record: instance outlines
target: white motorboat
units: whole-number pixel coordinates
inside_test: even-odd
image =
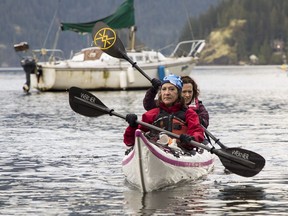
[[[37,62],[36,64],[37,72],[30,74],[31,82],[31,87],[41,91],[54,90],[66,90],[73,86],[77,86],[84,89],[97,90],[106,89],[117,90],[140,89],[146,88],[151,86],[151,83],[131,66],[128,62],[123,59],[118,59],[110,56],[102,51],[97,47],[93,47],[84,49],[80,52],[75,54],[72,59],[66,60],[53,60],[45,62]],[[183,57],[166,57],[159,52],[153,51],[129,51],[127,53],[130,59],[134,61],[152,78],[157,78],[161,79],[171,73],[181,76],[189,75],[195,63],[195,59],[191,56]],[[184,43],[193,43],[194,47],[198,47],[205,42],[203,41],[187,41]],[[191,53],[196,52],[195,50],[191,50]]]
[[[32,50],[31,56],[22,57],[21,64],[26,74],[26,82],[22,89],[28,91],[33,88],[43,91],[55,91],[66,90],[73,86],[77,86],[84,89],[91,90],[118,90],[143,89],[151,86],[150,82],[140,74],[125,60],[112,57],[105,53],[97,47],[88,47],[75,54],[69,59],[65,59],[62,51],[58,49],[44,49]],[[152,78],[157,78],[161,79],[171,73],[179,75],[189,75],[193,67],[197,61],[197,56],[205,46],[205,40],[191,40],[180,42],[169,56],[165,56],[158,51],[138,49],[135,48],[135,25],[133,0],[126,0],[118,9],[115,13],[101,20],[114,29],[119,29],[130,28],[130,44],[127,53],[128,57],[136,63]],[[94,26],[99,20],[87,23],[61,23],[61,29],[75,32],[83,34],[91,34]],[[26,55],[29,46],[25,41],[14,45],[15,52],[23,51]]]

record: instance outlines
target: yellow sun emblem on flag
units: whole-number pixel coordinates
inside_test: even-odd
[[[111,48],[114,44],[116,40],[116,34],[114,30],[106,27],[101,29],[95,34],[94,39],[93,41],[96,46],[100,47],[100,49],[105,50]]]

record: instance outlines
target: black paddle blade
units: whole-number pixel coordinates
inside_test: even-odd
[[[106,24],[103,22],[97,22],[94,27],[93,30],[93,39],[94,45],[100,47],[101,50],[111,56],[117,58],[121,58],[126,60],[151,82],[152,80],[132,59],[128,56],[124,46],[122,42],[117,36],[115,31]]]
[[[87,91],[83,89],[76,87],[71,87],[69,90],[69,103],[72,110],[82,115],[89,117],[97,117],[105,114],[109,114],[110,110],[96,97]]]
[[[256,165],[253,167],[249,167],[237,162],[237,160],[231,160],[227,159],[224,157],[219,157],[222,163],[225,167],[227,169],[233,173],[245,177],[250,177],[254,176],[260,172],[263,168],[265,165],[265,159],[260,155],[254,152],[245,149],[237,148],[228,148],[226,149],[222,149],[222,151],[224,151],[230,154],[245,160],[253,162]]]
[[[97,22],[94,27],[93,30],[93,41],[94,45],[98,47],[104,52],[111,56],[118,58],[122,58],[126,59],[127,57],[126,51],[124,46],[121,40],[117,36],[115,31],[106,24],[103,22]]]

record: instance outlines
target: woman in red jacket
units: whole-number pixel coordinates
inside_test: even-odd
[[[198,99],[200,92],[200,91],[196,82],[189,76],[182,76],[181,79],[183,83],[182,94],[182,95],[185,100],[186,105],[190,108],[191,108],[198,114],[200,121],[200,122],[206,129],[209,125],[209,114],[202,102]],[[153,100],[157,94],[158,90],[161,85],[161,81],[155,78],[153,79],[152,80],[152,87],[148,89],[143,100],[143,105],[146,110],[148,110],[152,109],[156,107],[157,100]]]
[[[179,147],[189,150],[193,150],[194,146],[190,144],[191,139],[201,143],[204,139],[204,132],[202,127],[201,127],[197,113],[192,109],[188,109],[182,96],[182,89],[183,85],[182,81],[180,77],[175,75],[170,75],[165,77],[162,82],[156,108],[151,109],[142,115],[142,121],[151,124],[153,124],[164,129],[180,135],[180,142],[178,143]],[[138,128],[145,132],[149,131],[149,128],[136,124],[137,115],[133,114],[129,114],[126,116],[126,120],[129,124],[125,131],[124,136],[124,143],[128,146],[133,146],[135,142],[135,132],[137,128]]]

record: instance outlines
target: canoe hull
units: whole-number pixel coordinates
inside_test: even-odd
[[[208,174],[213,169],[215,156],[205,150],[202,154],[198,153],[192,156],[184,155],[177,157],[168,152],[164,152],[162,149],[155,145],[150,143],[142,133],[138,129],[135,134],[136,136],[136,142],[133,150],[129,154],[125,156],[122,162],[123,171],[127,181],[144,192],[148,192],[176,184],[182,181],[199,179],[199,178]]]

